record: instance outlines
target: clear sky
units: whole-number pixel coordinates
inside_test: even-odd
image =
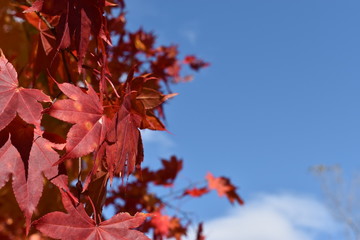
[[[235,209],[244,215],[253,205],[269,203],[268,198],[286,202],[296,199],[313,201],[309,204],[322,204],[321,189],[317,180],[309,171],[309,167],[318,164],[340,164],[348,175],[359,169],[360,147],[360,24],[360,1],[306,0],[234,0],[220,1],[198,0],[128,0],[127,4],[129,25],[132,30],[142,26],[147,30],[154,30],[160,43],[178,43],[181,54],[194,54],[210,62],[212,66],[196,74],[193,82],[176,86],[172,89],[180,94],[166,106],[168,128],[174,135],[158,133],[145,136],[145,165],[156,165],[157,159],[174,154],[184,159],[185,169],[180,178],[199,180],[210,170],[215,175],[227,175],[240,189],[240,194],[249,203],[247,207]],[[225,216],[231,208],[226,199],[219,199],[213,194],[202,199],[192,201],[185,206],[197,212],[200,219],[215,222],[217,217]],[[303,231],[298,239],[326,239]],[[281,237],[267,238],[249,237],[244,240],[265,239],[282,239]],[[301,212],[312,211],[310,207]],[[303,203],[301,208],[309,206]]]

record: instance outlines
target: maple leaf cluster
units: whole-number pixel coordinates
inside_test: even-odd
[[[163,121],[165,117],[164,103],[178,94],[171,92],[170,84],[192,80],[190,76],[181,76],[181,69],[186,66],[195,71],[208,66],[207,62],[190,55],[180,59],[176,45],[157,46],[155,35],[141,29],[132,33],[126,27],[125,3],[121,0],[111,2],[103,0],[55,0],[15,1],[5,0],[0,3],[0,105],[0,239],[23,239],[25,235],[34,236],[40,230],[42,239],[52,238],[61,239],[149,239],[144,233],[153,233],[153,239],[172,237],[179,239],[186,234],[188,224],[180,217],[167,215],[165,211],[169,203],[151,191],[151,186],[172,187],[183,162],[174,156],[167,160],[162,160],[163,167],[156,171],[140,167],[145,157],[140,129],[167,131]],[[227,196],[231,203],[244,204],[229,179],[222,177],[215,177],[210,173],[206,176],[207,184],[202,187],[193,186],[182,190],[177,198],[198,197],[215,188],[220,196]],[[101,211],[105,205],[114,205],[118,213],[106,221]],[[109,190],[109,184],[119,179],[127,180],[132,173],[133,180]],[[200,223],[197,238],[204,239]],[[21,46],[14,42],[21,41]]]
[[[215,177],[210,173],[207,174],[204,181],[201,186],[191,184],[182,189],[174,191],[170,191],[170,194],[160,196],[151,188],[154,186],[165,188],[172,188],[177,177],[183,166],[183,161],[175,156],[171,156],[170,159],[161,159],[162,167],[155,171],[145,168],[135,173],[133,181],[129,181],[126,186],[120,185],[110,191],[106,204],[115,207],[117,213],[126,211],[133,215],[139,212],[146,212],[154,214],[152,218],[145,221],[141,228],[142,232],[152,233],[154,239],[174,238],[178,240],[185,236],[187,232],[187,228],[192,222],[186,211],[176,211],[172,216],[167,210],[176,208],[177,201],[179,201],[186,197],[200,197],[208,193],[212,190],[216,190],[219,196],[226,196],[231,203],[245,204],[236,192],[236,188],[227,177]],[[200,231],[203,228],[199,226]]]

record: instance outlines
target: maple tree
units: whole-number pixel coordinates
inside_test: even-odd
[[[192,55],[180,59],[176,45],[156,46],[156,36],[141,29],[133,32],[126,28],[125,3],[121,0],[108,1],[102,0],[13,0],[0,1],[0,94],[0,239],[35,239],[148,239],[151,234],[154,239],[173,238],[180,239],[186,235],[189,221],[175,215],[166,214],[166,208],[171,208],[171,204],[152,190],[152,186],[173,187],[176,178],[183,166],[183,161],[174,156],[162,160],[162,168],[155,170],[140,167],[145,157],[140,129],[167,131],[162,121],[165,117],[163,103],[177,95],[171,92],[170,85],[191,80],[191,76],[181,76],[181,69],[186,66],[195,71],[208,66],[208,63]],[[244,204],[236,191],[236,187],[226,177],[215,177],[209,172],[203,186],[190,186],[174,193],[174,199],[202,196],[215,189],[220,196],[226,196],[231,203]],[[109,219],[105,220],[103,208],[110,205],[118,212]],[[203,239],[203,225],[199,223],[196,239]]]

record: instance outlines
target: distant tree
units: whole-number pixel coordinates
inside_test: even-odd
[[[182,209],[166,210],[175,207],[174,202],[185,197],[199,197],[214,189],[221,196],[225,196],[233,203],[244,204],[236,192],[236,187],[226,177],[215,177],[209,172],[202,184],[192,185],[183,189],[173,191],[171,198],[158,196],[151,186],[172,187],[184,161],[174,156],[162,160],[162,168],[155,170],[140,167],[144,159],[143,146],[140,129],[167,131],[162,121],[165,117],[164,102],[177,95],[171,91],[171,84],[190,81],[192,76],[183,76],[180,69],[187,67],[196,71],[210,64],[192,55],[180,59],[176,45],[157,45],[155,34],[143,30],[129,31],[126,26],[125,3],[121,0],[108,1],[102,0],[1,0],[0,5],[0,93],[0,239],[46,239],[50,238],[72,240],[83,239],[146,239],[183,238],[191,221]],[[111,219],[104,219],[103,210],[104,205],[113,205],[117,212]],[[204,239],[201,223],[199,224],[196,240]],[[109,182],[114,184],[109,190]]]
[[[329,166],[320,165],[312,167],[312,172],[318,177],[326,201],[333,216],[342,224],[344,224],[347,239],[351,239],[360,240],[360,173],[346,178],[343,173],[343,169],[339,166]]]

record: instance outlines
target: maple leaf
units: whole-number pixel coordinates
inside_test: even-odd
[[[141,91],[141,93],[135,98],[142,102],[146,110],[147,109],[153,109],[161,104],[167,100],[179,94],[175,93],[174,93],[166,95],[161,94],[160,92],[150,88],[146,88],[144,87]]]
[[[206,176],[206,180],[208,181],[208,185],[209,189],[215,189],[220,197],[226,195],[230,202],[232,203],[237,202],[241,205],[245,203],[244,202],[236,192],[236,188],[235,186],[231,184],[230,179],[223,177],[215,177],[210,173],[209,172]]]
[[[110,174],[111,179],[113,174],[117,174],[121,173],[121,176],[132,173],[134,171],[136,163],[140,164],[142,162],[143,158],[142,142],[140,133],[139,129],[142,117],[131,109],[131,100],[130,95],[124,99],[123,103],[120,109],[114,118],[110,130],[108,139],[110,142],[114,142],[114,144],[107,146],[106,150],[108,167]]]
[[[173,184],[178,174],[182,169],[183,165],[183,161],[175,156],[171,156],[169,160],[163,159],[161,160],[162,164],[162,168],[156,171],[150,171],[148,168],[142,169],[135,174],[136,177],[142,181],[147,182],[151,182],[155,184],[156,185],[162,185],[166,187],[170,187],[174,185]]]
[[[26,201],[28,194],[26,187],[26,181],[24,164],[23,163],[20,155],[16,148],[12,144],[9,138],[6,143],[0,148],[0,188],[2,188],[9,179],[9,176],[12,175],[12,186],[14,194],[18,202],[20,207],[25,214],[25,216],[31,216],[31,208],[26,207],[27,203]],[[28,218],[28,224],[30,221]]]
[[[107,139],[112,144],[106,145],[107,166],[110,173],[110,178],[111,180],[114,174],[121,174],[121,176],[132,173],[137,165],[138,166],[143,160],[143,149],[140,131],[139,128],[146,128],[156,130],[166,130],[165,127],[157,117],[150,111],[164,102],[164,101],[178,94],[164,95],[152,89],[144,87],[144,84],[148,81],[156,79],[149,74],[133,78],[134,72],[133,68],[129,73],[126,81],[123,87],[124,98],[117,113],[113,119]]]
[[[107,125],[110,120],[103,114],[103,108],[97,95],[91,85],[87,84],[88,89],[86,93],[84,92],[78,87],[68,83],[57,84],[61,91],[71,99],[66,99],[57,101],[46,111],[52,116],[61,120],[74,124],[70,129],[67,135],[66,154],[56,163],[59,163],[66,159],[80,157],[85,155],[93,151],[104,141],[107,129]]]
[[[37,78],[39,74],[42,70],[48,70],[51,74],[55,74],[58,72],[59,60],[59,55],[57,54],[56,43],[56,39],[52,30],[48,28],[44,21],[39,18],[36,13],[32,12],[24,14],[26,21],[36,28],[39,32],[38,42],[36,47],[37,51],[33,54],[32,59],[28,60],[33,64],[33,74],[34,78]],[[47,19],[48,23],[52,25],[58,20],[55,16]],[[48,84],[53,85],[53,81],[49,81]],[[30,9],[28,9],[23,12],[26,12]],[[50,86],[50,92],[52,89]],[[35,5],[35,1],[34,3],[33,7]]]
[[[168,215],[164,215],[161,213],[161,209],[156,212],[155,212],[153,217],[151,218],[150,223],[155,229],[155,234],[166,236],[169,234],[170,228],[170,218]]]
[[[187,235],[187,226],[183,226],[181,223],[180,219],[177,217],[172,217],[170,221],[170,231],[168,236],[166,237],[171,238],[175,238],[176,240],[180,240]]]
[[[193,55],[189,55],[185,57],[184,62],[185,64],[189,64],[189,65],[193,70],[197,71],[202,68],[207,67],[210,65],[210,64],[202,60],[197,58]]]
[[[155,178],[154,184],[158,185],[171,186],[173,185],[174,180],[175,180],[178,173],[180,172],[183,167],[183,161],[175,156],[171,156],[169,160],[164,159],[160,160],[162,161],[163,169],[158,170],[155,174],[156,180]]]
[[[154,235],[159,237],[154,237],[154,239],[162,239],[162,237],[173,238],[177,239],[175,240],[180,240],[182,236],[186,236],[186,229],[181,223],[179,218],[175,217],[171,217],[167,215],[165,215],[161,213],[162,209],[162,207],[154,213],[154,215],[150,221],[150,225],[152,225],[154,229]]]
[[[188,195],[192,196],[193,197],[199,197],[209,192],[209,189],[207,187],[199,188],[193,187],[195,188],[185,190],[183,194],[183,196]]]
[[[24,126],[19,125],[21,119],[17,118],[9,126],[16,129],[10,129],[11,137],[11,143],[9,139],[0,150],[0,165],[5,167],[3,172],[0,171],[0,175],[4,178],[0,180],[0,189],[6,181],[9,175],[13,173],[13,189],[15,196],[20,208],[24,213],[26,219],[27,231],[29,230],[31,218],[41,197],[44,183],[42,174],[44,174],[52,183],[65,190],[69,191],[67,184],[67,176],[63,175],[58,176],[58,168],[51,166],[58,160],[59,156],[53,148],[57,146],[57,144],[52,143],[40,136],[39,133],[33,133],[33,128],[28,126]],[[32,138],[24,142],[24,138]],[[2,132],[6,134],[7,128]],[[32,145],[28,145],[29,141]],[[20,155],[20,161],[18,159]]]
[[[17,77],[17,73],[12,64],[5,57],[0,48],[0,131],[5,127],[14,119],[17,113],[24,121],[34,125],[36,128],[40,128],[40,122],[42,115],[41,113],[43,109],[41,104],[38,102],[49,102],[51,101],[50,97],[46,95],[41,91],[37,89],[25,89],[19,86]]]
[[[127,213],[118,213],[110,219],[98,224],[91,218],[87,214],[82,204],[75,207],[67,194],[62,191],[62,199],[64,207],[68,213],[60,212],[53,212],[48,214],[37,220],[33,223],[36,228],[46,235],[53,238],[71,240],[102,240],[100,239],[115,240],[120,239],[127,240],[131,240],[135,239],[140,240],[150,240],[144,234],[136,230],[131,230],[138,227],[143,223],[147,216],[147,214],[137,213],[134,217]]]
[[[43,179],[43,173],[47,179],[51,180],[51,182],[60,188],[69,191],[68,186],[68,180],[67,176],[63,175],[58,175],[58,170],[57,166],[52,166],[59,158],[59,154],[52,148],[61,148],[61,146],[50,142],[42,137],[37,133],[35,133],[32,147],[30,153],[28,161],[28,171],[27,178],[26,182],[22,185],[23,190],[27,193],[27,197],[22,197],[20,198],[16,197],[18,202],[21,209],[26,209],[25,217],[30,220],[33,213],[34,212],[42,194],[44,182]]]
[[[56,144],[49,141],[41,136],[37,133],[35,133],[32,147],[30,152],[29,161],[28,177],[27,182],[32,191],[37,191],[38,194],[32,193],[33,201],[37,203],[41,195],[43,183],[42,174],[54,184],[60,188],[69,191],[68,186],[68,180],[67,176],[63,175],[59,175],[57,166],[53,166],[55,162],[59,159],[59,154],[53,149],[59,149],[63,148],[63,144]]]

